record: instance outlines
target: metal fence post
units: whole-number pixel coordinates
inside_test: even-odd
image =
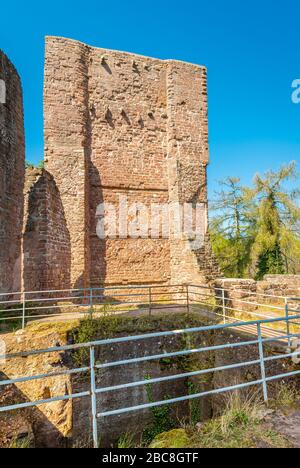
[[[152,291],[150,286],[149,288],[149,316],[151,316],[152,308]]]
[[[225,291],[226,290],[222,289],[222,303],[223,317],[223,321],[225,325],[226,323],[226,308],[225,295]]]
[[[265,403],[268,403],[268,392],[266,378],[265,362],[264,355],[263,345],[261,328],[261,324],[257,322],[257,330],[259,343],[259,352],[260,362],[261,374],[263,382],[262,384],[263,388],[263,392],[264,398]]]
[[[292,342],[291,344],[290,330],[289,313],[289,307],[288,298],[285,298],[285,308],[286,324],[288,339],[288,346],[291,347]]]
[[[25,329],[26,323],[26,295],[25,290],[22,295],[22,329]]]
[[[91,395],[92,417],[93,439],[93,447],[95,448],[99,448],[98,432],[97,421],[97,410],[96,389],[96,385],[95,362],[95,349],[94,347],[90,347],[90,366],[91,388]]]
[[[190,310],[189,294],[189,285],[186,285],[186,299],[187,311],[189,314]]]

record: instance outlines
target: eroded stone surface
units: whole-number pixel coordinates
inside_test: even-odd
[[[70,271],[71,287],[104,284],[138,283],[201,282],[212,278],[218,270],[211,253],[209,240],[206,234],[204,245],[193,252],[188,239],[160,238],[130,239],[128,235],[118,239],[100,240],[96,233],[96,213],[98,205],[103,201],[118,206],[120,196],[126,196],[129,204],[133,202],[142,203],[148,207],[153,203],[207,203],[206,167],[208,163],[207,96],[206,68],[181,62],[157,60],[127,53],[94,48],[78,42],[62,38],[47,37],[46,44],[45,81],[44,91],[45,109],[45,166],[55,179],[66,216],[66,225],[70,235],[71,254]],[[207,230],[207,209],[203,214],[202,222],[203,232]]]
[[[25,166],[23,107],[21,82],[17,72],[4,53],[0,49],[0,80],[4,85],[5,91],[0,102],[0,293],[15,291],[20,291],[21,285],[21,239],[23,208],[23,190]]]

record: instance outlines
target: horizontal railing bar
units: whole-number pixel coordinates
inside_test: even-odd
[[[216,287],[211,287],[203,285],[196,285],[192,284],[182,285],[184,284],[176,285],[166,285],[140,285],[116,286],[112,286],[85,288],[72,289],[72,288],[67,289],[45,290],[23,291],[0,293],[0,297],[3,296],[8,296],[28,294],[35,294],[54,293],[67,292],[74,291],[72,292],[89,291],[122,290],[127,289],[147,289],[151,288],[156,289],[160,288],[160,289],[180,287],[183,288],[187,286],[191,288],[205,289],[212,291],[229,291],[245,293],[249,295],[261,296],[262,297],[285,299],[294,300],[300,300],[297,296],[296,298],[292,297],[277,295],[264,294],[262,293],[249,291],[244,289],[235,289]]]
[[[249,291],[246,289],[242,289],[215,287],[205,287],[208,289],[212,289],[215,291],[224,291],[228,292],[245,293],[245,294],[258,296],[272,298],[277,298],[285,300],[288,296],[274,295],[270,295],[262,293],[257,292]],[[198,285],[189,285],[190,287],[201,288],[205,288],[204,286]]]
[[[92,346],[106,345],[110,344],[134,341],[139,341],[154,338],[168,336],[174,336],[182,334],[202,332],[202,331],[219,330],[230,328],[235,328],[248,325],[260,324],[285,322],[287,318],[273,318],[275,319],[252,321],[240,322],[236,324],[220,324],[208,326],[169,331],[146,334],[115,338],[74,345],[68,345],[60,347],[52,347],[54,348],[36,350],[8,355],[0,356],[0,359],[15,357],[27,356],[65,350],[68,350],[84,348],[88,348]],[[296,319],[300,319],[300,315],[293,318]]]
[[[186,373],[178,374],[165,377],[133,382],[115,386],[105,387],[96,391],[96,393],[103,393],[115,390],[139,386],[171,380],[175,380],[214,372],[224,371],[232,369],[244,367],[252,365],[256,365],[260,363],[260,360],[256,360],[248,362],[238,363],[231,365],[212,368]],[[70,375],[80,373],[85,373],[90,371],[90,367],[84,367],[75,369],[59,371],[52,373],[29,376],[0,381],[0,386],[5,386],[24,382],[33,381],[45,378],[49,378],[66,375]],[[276,360],[284,359],[298,355],[300,355],[300,351],[292,353],[268,357],[264,359],[266,362]],[[95,366],[98,368],[101,366]]]
[[[295,375],[300,375],[300,370],[296,371],[290,372],[289,373],[281,374],[274,376],[266,377],[266,379],[265,379],[267,382],[277,380],[284,379],[290,377],[297,376]]]
[[[169,399],[162,401],[149,403],[141,405],[114,410],[101,413],[98,413],[97,417],[105,417],[109,416],[122,414],[130,412],[139,411],[145,409],[162,406],[169,404],[196,399],[202,397],[216,394],[223,393],[252,386],[260,385],[266,381],[271,381],[278,380],[300,374],[300,370],[285,374],[269,377],[265,379],[261,379],[254,381],[236,385],[229,387],[222,388],[200,393]]]
[[[16,320],[20,320],[22,319],[22,315],[18,315],[20,316],[11,317],[9,316],[4,318],[0,318],[0,321]]]
[[[45,290],[25,291],[21,292],[21,291],[16,292],[0,293],[0,297],[3,296],[25,294],[52,293],[66,292],[75,291],[73,292],[87,291],[87,292],[92,290],[95,291],[116,290],[133,289],[139,290],[140,289],[148,289],[151,287],[152,289],[165,288],[177,288],[187,286],[182,284],[178,285],[154,285],[148,284],[150,285],[133,285],[121,286],[123,285],[117,286],[109,286],[94,288],[96,287],[88,288],[69,289],[51,290]]]
[[[114,386],[101,388],[96,390],[96,393],[104,393],[122,389],[123,390],[129,388],[148,385],[152,384],[166,381],[183,379],[189,377],[201,375],[216,372],[229,370],[254,365],[260,364],[260,360],[255,360],[257,361],[252,361],[225,366],[207,369],[185,373],[179,374],[158,378],[149,379],[145,379],[142,381],[133,382]]]
[[[124,360],[105,363],[94,366],[99,369],[107,368],[136,363],[167,358],[189,355],[190,354],[197,354],[197,353],[213,351],[222,349],[243,347],[244,346],[250,346],[258,344],[259,340],[258,339],[249,341],[236,343],[229,343],[221,345],[210,347],[197,348],[188,350],[184,350],[176,352],[157,354],[159,355],[153,355],[136,358],[132,358]],[[281,335],[278,337],[266,338],[262,339],[262,343],[268,343],[270,342],[287,340],[289,338],[295,337],[299,337],[299,334],[291,334],[289,335]]]
[[[91,315],[87,310],[83,311],[76,311],[76,310],[72,312],[65,312],[56,314],[52,313],[46,314],[38,314],[26,315],[25,319],[29,321],[33,321],[42,318],[52,318],[59,317],[61,318],[71,316],[75,314],[84,316]],[[116,309],[114,310],[108,310],[107,313],[114,315],[131,312],[133,310],[123,309]],[[153,310],[157,310],[169,308],[184,308],[187,307],[183,305],[175,304],[168,307],[155,307],[155,303],[152,307]],[[12,317],[8,317],[0,318],[0,321],[15,320],[22,320],[22,315]],[[104,312],[99,310],[99,311],[95,310],[97,311],[93,311],[93,317],[97,317],[100,315],[104,316]],[[142,306],[141,309],[148,310],[148,305],[144,304],[139,304]],[[76,306],[79,308],[89,308],[90,306],[89,304],[87,305]],[[73,306],[67,306],[65,307],[55,307],[58,308],[70,308]],[[77,317],[74,318],[76,321]],[[96,304],[94,307],[98,306]]]
[[[12,312],[10,313],[21,311],[24,309],[22,308],[14,308],[12,309],[2,309],[0,310],[0,314],[2,314],[6,312]]]
[[[100,413],[96,416],[100,417],[104,417],[136,411],[143,409],[151,408],[188,400],[190,400],[214,394],[223,393],[234,390],[248,387],[258,385],[264,382],[264,379],[254,381],[235,385],[236,386],[226,387],[196,394],[174,398],[162,401],[145,404],[132,407],[124,408],[106,412]],[[47,399],[23,403],[2,407],[0,407],[0,412],[4,412],[47,404],[58,401],[62,401],[90,396],[90,391],[83,392],[74,394],[55,397]],[[272,381],[294,376],[300,374],[300,370],[265,378],[265,381]],[[102,389],[97,389],[97,393]],[[261,361],[257,361],[258,364]]]
[[[18,304],[22,303],[22,302],[21,298],[20,300],[6,301],[0,301],[0,305],[5,304]]]
[[[262,307],[266,308],[270,308],[282,311],[286,310],[284,306],[281,307],[273,305],[267,304],[263,304],[256,302],[245,301],[237,298],[228,298],[224,297],[226,303],[227,301],[227,303],[231,301],[240,302],[240,303],[249,305]],[[223,296],[211,295],[207,295],[203,293],[197,293],[192,291],[190,294],[192,294],[203,297],[209,297],[213,298],[217,300],[223,300]],[[218,304],[215,306],[225,307],[225,305],[223,306],[222,304]],[[226,307],[229,308],[233,310],[235,310],[231,307]]]
[[[60,396],[38,401],[22,403],[3,407],[0,407],[0,413],[14,410],[28,408],[51,403],[53,402],[62,401],[80,398],[90,396],[90,391],[85,391],[87,392],[83,392],[75,394]]]
[[[8,380],[0,380],[0,386],[4,386],[25,382],[39,380],[45,378],[49,378],[66,375],[71,375],[73,374],[89,372],[90,371],[90,367],[82,367],[84,368],[79,368],[75,369],[58,371],[53,373],[46,374],[42,374],[31,376],[21,377]]]
[[[264,357],[264,361],[268,362],[270,361],[286,359],[287,358],[300,355],[300,351],[296,351],[294,352],[281,355],[272,356],[268,357]]]
[[[260,314],[256,312],[243,310],[241,309],[234,308],[227,306],[217,305],[210,305],[210,306],[218,309],[221,308],[225,310],[229,310],[229,311],[242,313],[252,315],[259,317],[270,318],[274,317],[269,315],[264,314]],[[194,303],[207,304],[200,301],[198,301],[195,299],[191,299]],[[207,305],[209,305],[208,303]]]
[[[300,301],[300,297],[296,297],[294,298],[289,296],[273,295],[250,291],[246,289],[240,289],[212,287],[208,287],[199,285],[194,285],[192,284],[188,286],[190,287],[208,289],[216,291],[222,291],[231,292],[244,293],[249,295],[253,295],[263,297],[271,298],[276,299],[276,298],[286,300],[291,300]],[[222,295],[217,297],[222,298]],[[229,298],[225,298],[226,300],[231,299]]]
[[[98,413],[97,417],[104,417],[137,411],[150,408],[157,407],[184,401],[192,400],[198,398],[215,394],[223,393],[241,388],[244,388],[261,384],[263,381],[262,379],[255,381],[246,383],[220,389],[215,389],[210,391],[179,397],[157,402],[153,402],[141,405],[114,410],[101,413]]]
[[[156,355],[153,355],[136,358],[132,358],[124,360],[105,363],[94,366],[99,369],[124,365],[162,359],[183,356],[191,354],[196,354],[209,351],[239,347],[258,344],[258,340],[254,340],[246,342],[238,343],[231,343],[223,345],[218,345],[211,347],[193,348],[195,349],[184,350],[176,352],[164,353]]]
[[[216,312],[212,312],[219,317],[225,318],[233,320],[240,323],[241,319],[237,317],[224,314]],[[264,315],[259,315],[259,316],[264,317],[269,317]]]

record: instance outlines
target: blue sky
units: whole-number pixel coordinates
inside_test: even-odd
[[[15,64],[22,78],[24,91],[27,160],[38,162],[43,156],[42,88],[43,80],[44,35],[58,35],[80,40],[94,46],[127,51],[160,58],[172,58],[207,65],[209,76],[209,122],[211,163],[209,169],[209,186],[210,195],[217,186],[216,181],[230,175],[240,177],[244,183],[249,183],[254,173],[277,168],[283,163],[293,160],[300,162],[300,105],[293,104],[291,98],[293,80],[300,78],[299,45],[300,2],[295,0],[238,0],[173,0],[115,1],[91,0],[85,2],[74,0],[54,1],[49,2],[2,2],[0,8],[1,25],[0,30],[0,46]]]

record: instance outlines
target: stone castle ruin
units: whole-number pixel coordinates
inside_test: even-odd
[[[23,189],[25,170],[25,152],[22,93],[21,81],[14,67],[4,53],[0,52],[0,292],[19,291],[21,287],[21,252],[23,209]]]
[[[208,142],[206,68],[175,61],[162,61],[125,53],[93,48],[72,40],[49,37],[46,44],[44,100],[45,134],[45,167],[55,180],[65,213],[67,231],[70,235],[70,279],[72,285],[81,286],[105,284],[174,283],[189,281],[204,281],[213,274],[208,242],[201,251],[192,252],[188,239],[156,238],[137,239],[121,238],[100,240],[96,233],[96,214],[98,205],[103,202],[118,205],[120,197],[125,195],[129,203],[133,201],[148,206],[152,203],[207,203],[206,167],[208,163]],[[207,209],[203,213],[202,226],[207,226]]]
[[[1,107],[1,231],[1,255],[5,257],[0,270],[0,289],[6,292],[22,282],[18,271],[12,271],[21,254],[21,225],[23,206],[24,210],[22,245],[23,258],[22,283],[25,290],[56,289],[122,284],[169,284],[211,281],[219,270],[212,255],[207,230],[207,186],[206,169],[208,162],[207,86],[206,68],[177,61],[163,61],[126,53],[94,48],[76,41],[48,36],[46,42],[44,103],[45,169],[27,168],[23,202],[24,147],[22,101],[19,79],[2,54],[1,65],[8,87],[8,103]],[[124,235],[102,240],[97,234],[97,208],[104,202],[119,207],[120,200],[126,198],[128,204],[134,203],[149,207],[153,204],[203,204],[201,226],[204,236],[202,244],[195,250],[188,236],[146,236],[136,239]],[[2,149],[5,140],[11,143]],[[11,101],[11,92],[17,99]],[[11,132],[4,140],[5,132]],[[3,200],[8,204],[2,208]]]

